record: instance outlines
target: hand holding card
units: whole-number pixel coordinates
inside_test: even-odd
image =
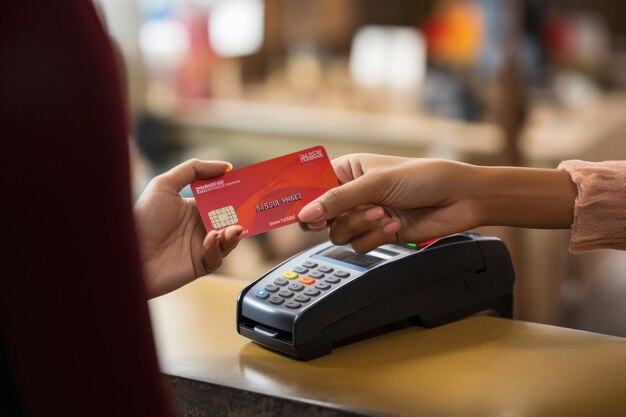
[[[328,190],[339,185],[337,179],[325,149],[321,145],[227,172],[220,176],[207,180],[196,181],[190,184],[199,211],[207,231],[235,224],[241,225],[244,229],[240,237],[248,237],[273,229],[297,222],[297,214],[305,205],[314,200]]]

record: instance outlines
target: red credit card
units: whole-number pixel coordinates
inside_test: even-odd
[[[199,211],[207,231],[237,224],[245,229],[240,237],[248,237],[276,228],[297,222],[297,214],[304,206],[318,197],[331,188],[338,186],[338,181],[325,149],[321,146],[314,147],[227,172],[220,176],[205,180],[195,181],[190,185]]]

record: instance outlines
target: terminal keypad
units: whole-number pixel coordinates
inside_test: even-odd
[[[288,270],[277,271],[278,273],[269,279],[262,288],[255,293],[256,297],[277,306],[282,305],[286,308],[293,310],[297,310],[310,303],[348,278],[351,277],[351,273],[343,270],[336,270],[332,267],[327,265],[320,265],[316,262],[308,260]]]

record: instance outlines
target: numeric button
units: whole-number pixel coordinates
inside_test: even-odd
[[[350,275],[351,274],[345,271],[339,270],[333,274],[333,275],[340,278],[348,278]]]
[[[289,298],[293,296],[293,292],[292,292],[288,290],[284,289],[278,292],[278,293],[281,297],[288,298]]]
[[[325,282],[319,281],[315,284],[314,283],[314,287],[321,290],[325,290],[330,288],[331,286],[331,285]]]
[[[311,298],[302,294],[300,294],[294,297],[294,301],[300,302],[303,303],[309,302],[311,299]]]
[[[306,274],[309,270],[307,268],[298,266],[293,268],[293,272],[295,272],[299,274]]]
[[[296,301],[290,300],[285,303],[285,307],[287,307],[293,309],[297,309],[301,307],[302,305]]]
[[[269,292],[273,293],[279,290],[279,288],[277,285],[273,284],[268,284],[263,288]]]
[[[300,291],[304,289],[304,285],[303,285],[299,283],[295,282],[291,284],[287,287],[287,288],[293,291]]]
[[[318,264],[312,261],[306,261],[302,263],[302,266],[309,269],[317,267]]]
[[[283,303],[284,302],[284,298],[274,295],[270,297],[269,298],[269,302],[273,304],[279,305]]]
[[[309,296],[317,296],[321,293],[320,292],[318,289],[314,288],[308,288],[304,290],[303,294]]]
[[[288,280],[284,278],[278,277],[279,278],[275,278],[273,282],[275,282],[273,283],[280,286],[284,286],[288,284],[289,282]]]
[[[330,273],[334,271],[335,270],[331,267],[322,265],[323,266],[319,266],[318,270],[323,273]]]

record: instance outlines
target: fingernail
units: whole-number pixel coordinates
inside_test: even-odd
[[[320,221],[322,222],[306,223],[300,222],[298,223],[301,229],[302,230],[306,232],[317,231],[321,230],[327,227],[327,222],[325,221]]]
[[[381,207],[372,207],[365,212],[364,215],[367,220],[372,221],[379,220],[384,217],[384,209]]]
[[[314,222],[324,215],[324,207],[318,202],[313,202],[303,208],[298,215],[299,220],[306,223],[310,223]]]
[[[226,167],[225,171],[229,171],[233,169],[233,165],[230,162],[218,160],[205,160],[205,162],[213,164],[213,165],[218,164],[225,164],[226,166]]]
[[[320,221],[322,222],[308,223],[308,226],[312,229],[322,229],[326,227],[327,226],[327,222],[325,221]]]
[[[387,224],[383,227],[382,232],[385,234],[394,234],[399,231],[400,227],[400,223],[396,221],[391,221],[391,222]]]

